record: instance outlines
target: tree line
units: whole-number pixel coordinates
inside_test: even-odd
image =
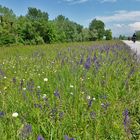
[[[29,7],[26,15],[17,17],[14,12],[10,9],[6,7],[4,7],[0,5],[0,45],[11,44],[22,44],[27,45],[34,44],[32,45],[39,44],[47,43],[64,42],[87,41],[104,40],[102,39],[111,40],[112,38],[112,33],[110,29],[105,29],[105,25],[103,21],[95,19],[92,20],[88,28],[85,28],[81,25],[75,22],[70,20],[64,16],[63,15],[59,15],[53,20],[49,20],[49,16],[47,12],[44,12],[39,9],[31,7]]]

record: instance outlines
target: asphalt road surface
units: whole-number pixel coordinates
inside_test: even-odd
[[[130,47],[133,51],[137,52],[137,55],[140,56],[140,42],[138,41],[137,41],[134,43],[133,41],[123,40],[123,42],[129,46],[130,46]]]

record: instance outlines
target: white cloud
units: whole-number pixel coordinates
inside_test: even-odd
[[[131,27],[127,24],[112,24],[114,25],[107,27],[110,28],[112,30],[113,36],[118,37],[120,35],[124,35],[129,36],[133,35],[133,34],[135,30],[133,28],[129,28]]]
[[[90,0],[63,0],[64,2],[68,2],[70,4],[79,4],[84,3]]]
[[[128,11],[122,10],[120,11],[114,11],[116,12],[112,15],[108,16],[97,16],[96,18],[101,20],[105,22],[112,22],[116,21],[117,22],[121,22],[126,21],[124,22],[131,21],[137,21],[135,20],[139,21],[138,20],[140,21],[140,11]]]
[[[125,25],[123,24],[114,24],[113,26],[119,28],[121,28]]]
[[[134,22],[136,23],[129,24],[129,28],[130,27],[134,30],[140,30],[140,22]]]
[[[101,3],[109,2],[113,3],[118,1],[116,0],[100,0]]]

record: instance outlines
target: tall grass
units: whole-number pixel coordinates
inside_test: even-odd
[[[55,140],[68,140],[72,139],[81,140],[106,140],[104,139],[115,140],[140,139],[140,102],[140,70],[139,72],[140,65],[137,61],[135,52],[133,54],[127,45],[117,41],[107,41],[109,42],[83,43],[59,44],[40,46],[15,47],[7,48],[0,48],[0,136],[2,140],[10,140],[27,139],[32,140],[36,139]],[[14,115],[13,113],[18,113],[18,116]]]

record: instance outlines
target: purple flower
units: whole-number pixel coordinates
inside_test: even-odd
[[[124,119],[124,125],[126,128],[129,122],[129,113],[128,109],[125,109],[123,113]]]
[[[94,54],[93,60],[94,64],[97,59],[96,53],[94,53]]]
[[[35,108],[39,108],[42,109],[42,105],[40,104],[36,104],[35,102],[34,106]]]
[[[0,71],[0,75],[4,77],[5,75],[5,74],[2,70],[1,68]]]
[[[45,140],[40,134],[37,138],[37,140]]]
[[[63,118],[64,114],[64,112],[60,112],[59,115],[60,119]]]
[[[3,117],[5,114],[3,111],[0,111],[0,117]]]
[[[33,92],[34,86],[34,82],[31,78],[30,81],[27,82],[27,89],[31,92]]]
[[[89,109],[92,105],[93,98],[92,100],[91,98],[88,102],[88,107]]]
[[[31,133],[32,131],[32,126],[29,124],[25,124],[27,125],[24,125],[23,129],[21,131],[20,135],[22,139],[27,139]]]
[[[130,130],[129,126],[130,124],[129,112],[128,109],[125,109],[123,113],[124,118],[123,122],[125,130],[128,135],[131,133]]]
[[[76,140],[73,138],[69,138],[66,134],[64,137],[65,140]]]
[[[102,103],[101,105],[106,111],[107,109],[108,108],[110,104],[108,103]]]
[[[57,89],[54,93],[54,96],[58,97],[60,100],[60,95]]]
[[[80,64],[81,66],[84,60],[83,55],[82,56],[80,60]]]
[[[90,68],[91,64],[91,61],[89,56],[86,61],[85,65],[84,65],[87,70]]]
[[[93,119],[95,119],[96,115],[97,114],[93,111],[91,112],[90,113],[90,117]]]

